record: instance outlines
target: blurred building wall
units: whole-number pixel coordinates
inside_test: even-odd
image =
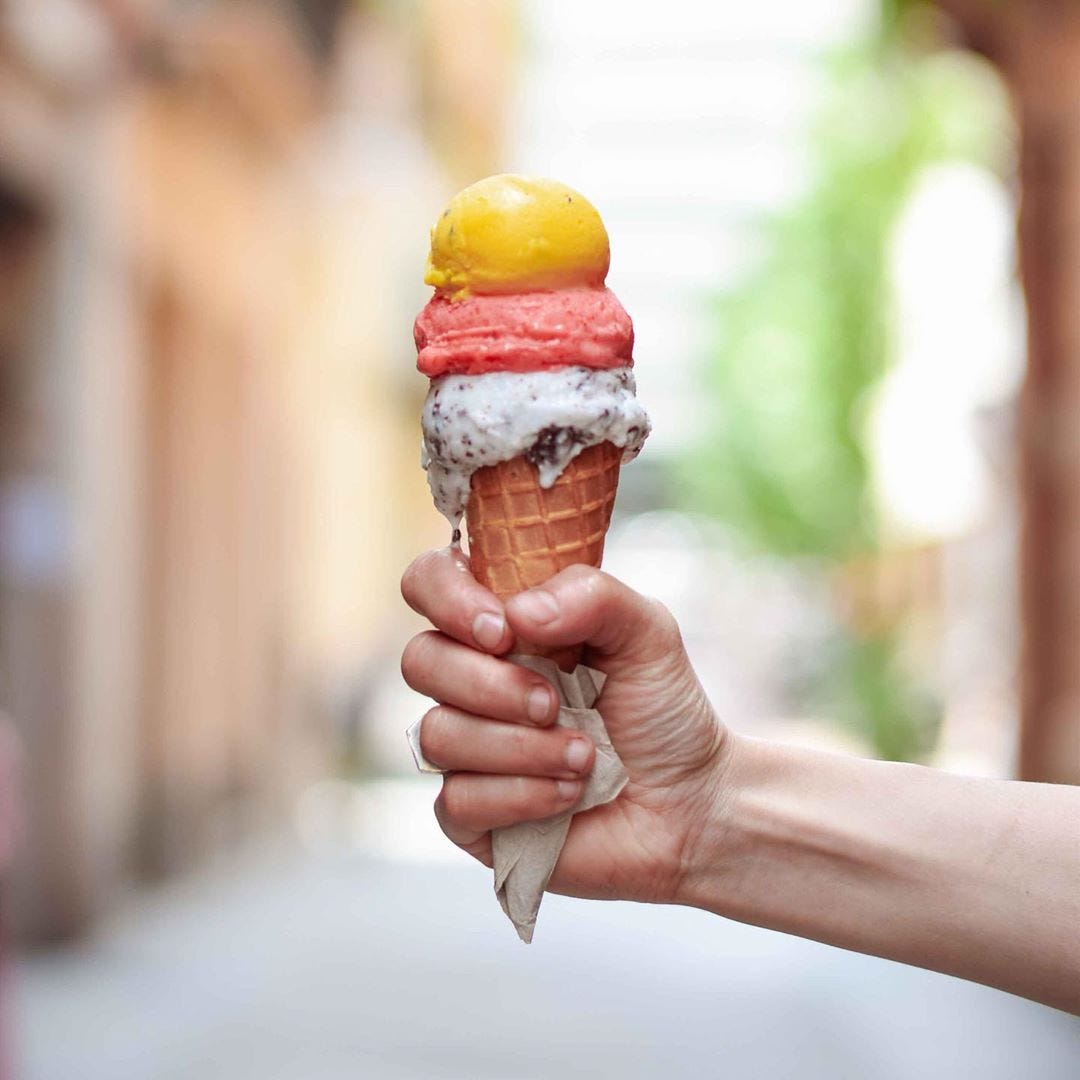
[[[286,29],[249,11],[225,14],[191,34],[192,65],[150,85],[131,102],[130,153],[134,291],[144,364],[142,487],[145,508],[144,679],[141,701],[143,795],[137,834],[145,865],[159,871],[185,866],[214,845],[217,831],[242,827],[294,745],[285,696],[289,674],[284,560],[293,492],[279,481],[288,453],[281,430],[289,405],[283,394],[284,334],[301,315],[291,263],[289,218],[277,194],[282,172],[318,111],[316,75]]]
[[[266,488],[280,466],[280,322],[290,314],[286,235],[271,203],[277,174],[317,112],[315,71],[284,22],[244,7],[158,30],[129,53],[119,27],[90,6],[62,5],[53,13],[57,36],[95,28],[100,48],[82,64],[43,62],[29,35],[9,26],[8,69],[24,99],[39,105],[46,138],[18,138],[6,179],[42,219],[24,263],[43,266],[21,320],[23,337],[6,356],[5,429],[13,434],[4,461],[3,663],[10,706],[25,743],[27,825],[15,895],[17,923],[38,936],[72,932],[94,916],[132,870],[160,871],[190,864],[237,815],[255,813],[279,758],[294,750],[282,718],[282,631],[280,519],[290,493]],[[15,107],[12,128],[25,135],[27,108]]]
[[[391,662],[386,631],[398,613],[397,576],[412,554],[445,536],[418,466],[416,418],[423,392],[407,328],[425,293],[420,280],[427,231],[451,185],[424,138],[419,71],[457,40],[432,41],[423,4],[344,11],[332,43],[319,21],[321,50],[273,4],[226,3],[201,6],[51,0],[46,5],[18,4],[0,23],[0,587],[0,691],[23,743],[25,829],[8,914],[21,934],[41,938],[76,933],[105,908],[127,880],[182,870],[285,816],[299,786],[336,768],[342,713],[361,692],[367,669]],[[454,168],[488,170],[496,125],[479,109],[475,142],[455,147]],[[507,17],[508,5],[472,5],[455,32]]]

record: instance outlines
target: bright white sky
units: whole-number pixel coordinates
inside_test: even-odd
[[[523,0],[525,62],[520,81],[507,162],[510,170],[555,176],[577,187],[599,206],[612,238],[613,260],[609,282],[635,318],[639,392],[655,420],[649,453],[680,450],[692,442],[702,418],[692,376],[715,333],[701,299],[716,294],[753,256],[758,241],[752,219],[793,199],[805,180],[804,132],[820,89],[815,57],[857,34],[877,10],[871,0],[761,0],[752,4],[669,0],[662,8],[607,0]]]

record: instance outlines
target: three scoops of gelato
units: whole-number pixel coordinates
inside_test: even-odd
[[[468,527],[471,565],[477,578],[503,598],[539,583],[573,562],[599,564],[621,463],[636,456],[649,432],[649,420],[636,398],[632,369],[633,329],[629,315],[605,284],[610,258],[608,235],[596,209],[581,194],[554,180],[500,174],[479,181],[455,195],[433,228],[425,281],[436,289],[414,325],[419,370],[432,380],[422,414],[423,462],[436,506],[456,530],[464,513]]]

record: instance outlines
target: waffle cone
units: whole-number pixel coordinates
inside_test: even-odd
[[[474,472],[466,515],[471,567],[475,577],[502,600],[539,585],[572,564],[600,565],[617,487],[622,451],[607,441],[584,450],[568,464],[551,488],[541,488],[537,467],[522,456]],[[549,657],[568,671],[579,661],[580,648],[547,650],[518,641],[515,651]]]

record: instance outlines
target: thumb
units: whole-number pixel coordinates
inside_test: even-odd
[[[643,596],[608,574],[594,568],[578,565],[564,570],[540,587],[517,595],[506,602],[505,609],[508,622],[518,637],[537,645],[558,647],[586,643],[608,673],[671,658],[673,653],[682,654],[683,646],[678,626],[669,611],[659,602]]]

